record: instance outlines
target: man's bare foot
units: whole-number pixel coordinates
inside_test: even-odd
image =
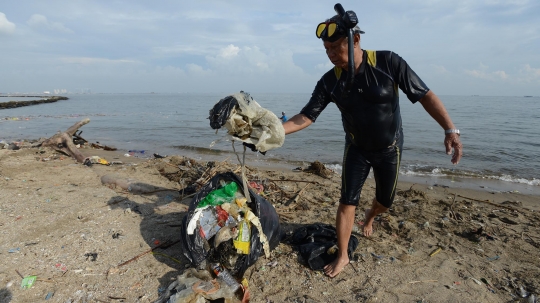
[[[375,216],[372,215],[372,213],[371,209],[366,209],[365,214],[365,221],[363,227],[363,232],[365,237],[369,237],[372,235],[373,231],[373,224]]]
[[[333,262],[329,264],[324,267],[324,273],[328,276],[332,278],[338,275],[344,268],[349,262],[349,259],[347,255],[343,256],[345,257],[338,256]]]

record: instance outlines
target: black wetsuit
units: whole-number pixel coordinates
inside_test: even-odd
[[[372,166],[377,187],[376,192],[377,201],[387,207],[391,206],[395,193],[403,141],[398,88],[402,90],[413,103],[419,100],[430,90],[400,56],[390,51],[375,51],[363,50],[363,59],[358,72],[354,78],[354,84],[344,99],[342,95],[348,72],[336,67],[325,74],[318,82],[310,100],[301,112],[314,122],[330,102],[334,102],[341,111],[343,126],[346,133],[346,141],[343,161],[342,192],[340,203],[357,205],[362,187]]]

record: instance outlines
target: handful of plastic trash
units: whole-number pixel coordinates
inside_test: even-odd
[[[225,302],[236,303],[242,302],[235,296],[235,292],[240,288],[240,284],[231,276],[225,271],[217,265],[215,271],[218,279],[214,279],[209,271],[203,270],[196,270],[193,268],[186,269],[183,274],[178,276],[176,280],[172,283],[169,286],[154,303],[175,303],[194,302],[192,303],[209,302],[206,300],[212,300],[225,299]]]
[[[228,134],[235,140],[244,142],[245,145],[250,147],[254,151],[258,151],[264,153],[271,149],[281,147],[285,139],[285,132],[280,119],[272,112],[260,106],[248,93],[242,91],[226,97],[217,102],[209,112],[210,126],[214,129],[219,129],[224,126],[228,130]]]

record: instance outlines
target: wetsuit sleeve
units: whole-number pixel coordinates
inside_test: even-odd
[[[405,60],[397,54],[393,53],[391,55],[392,64],[394,75],[394,79],[396,79],[400,89],[406,94],[409,100],[413,103],[415,103],[421,99],[429,90],[427,86],[419,77],[410,67]]]
[[[330,102],[331,100],[330,94],[327,92],[324,81],[324,77],[318,81],[316,86],[309,101],[306,105],[301,111],[300,114],[303,114],[311,120],[315,122],[317,118]]]

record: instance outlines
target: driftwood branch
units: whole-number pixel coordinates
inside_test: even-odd
[[[78,130],[78,129],[87,124],[90,122],[90,119],[86,118],[86,119],[80,121],[76,123],[66,130],[66,133],[71,136],[73,136]]]
[[[168,240],[158,245],[153,248],[147,250],[124,262],[108,270],[107,275],[110,273],[115,273],[119,268],[132,262],[147,254],[148,254],[159,248],[166,248],[171,246],[179,242],[180,242],[180,240],[172,241]]]
[[[89,118],[83,120],[76,123],[63,133],[58,133],[46,140],[40,145],[43,147],[48,147],[52,148],[57,151],[72,157],[76,159],[78,162],[83,163],[85,158],[73,143],[73,137],[79,128],[90,122]]]
[[[285,206],[289,206],[292,202],[297,203],[301,195],[304,191],[311,183],[308,183],[307,185],[300,190],[294,198],[294,199],[291,200],[286,203],[285,202]]]

